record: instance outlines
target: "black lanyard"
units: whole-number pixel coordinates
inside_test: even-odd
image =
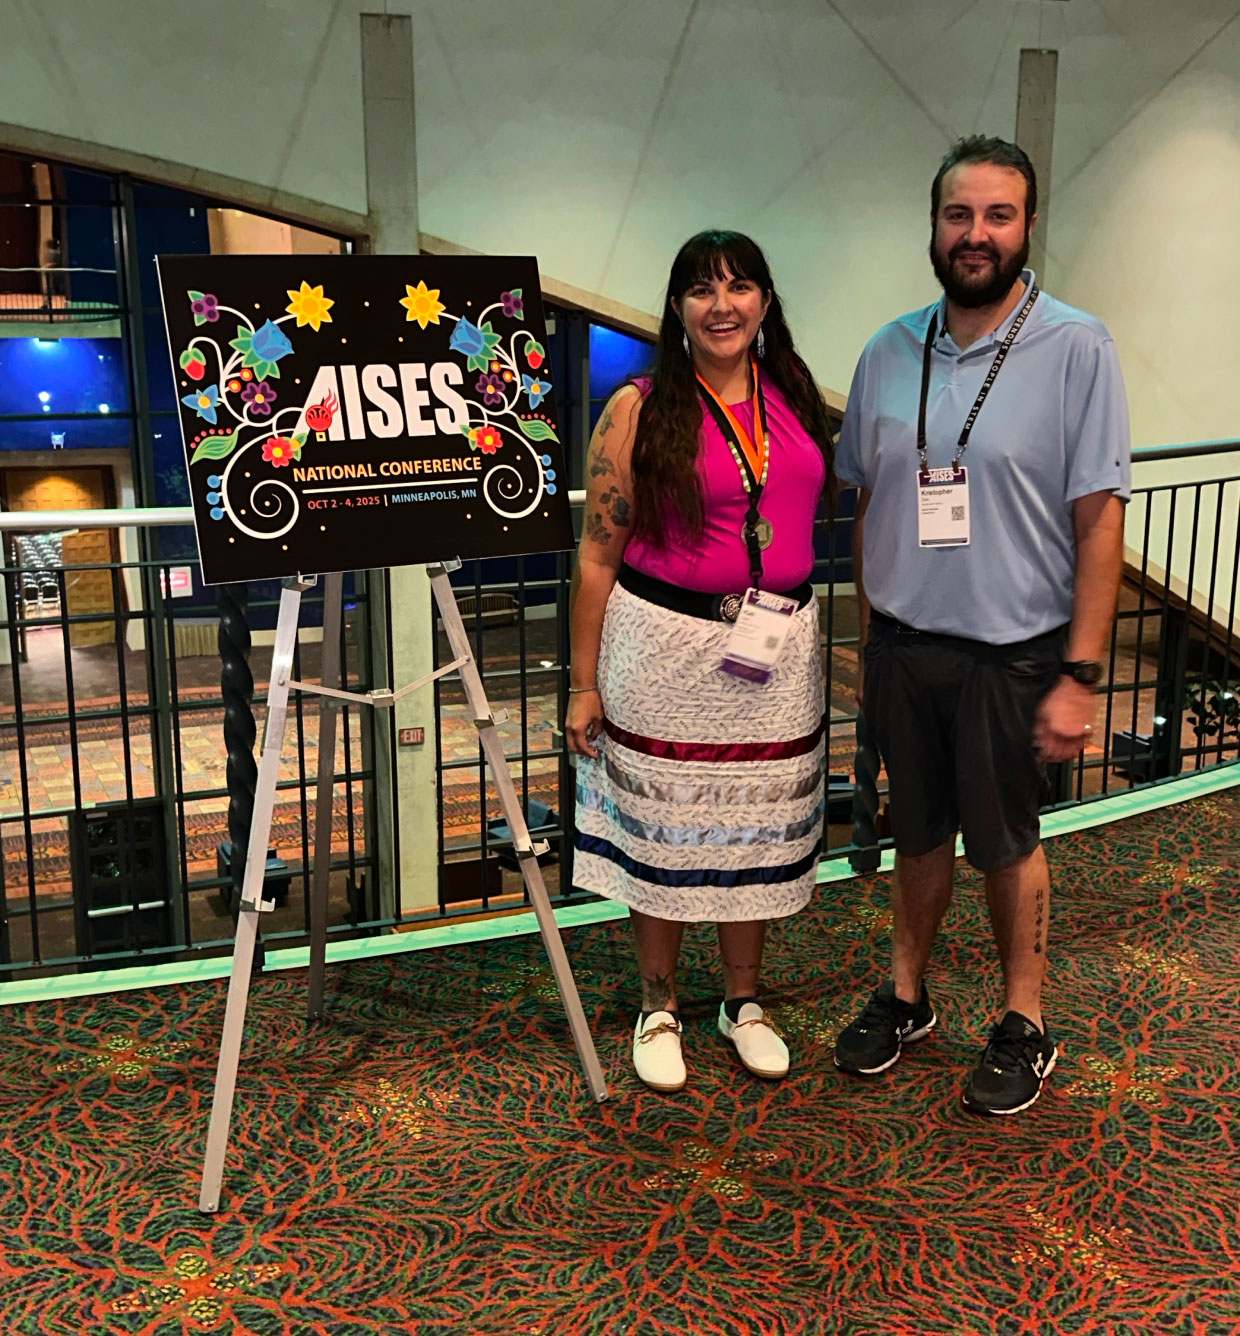
[[[702,401],[710,412],[726,441],[740,472],[748,503],[742,535],[748,554],[751,580],[754,588],[759,588],[763,572],[760,527],[763,523],[758,508],[769,470],[770,448],[766,448],[764,470],[762,478],[756,477],[731,423],[717,400],[699,383],[697,388]],[[752,371],[762,429],[769,441],[768,417],[758,367],[753,364]]]
[[[953,471],[957,469],[967,448],[972,429],[986,399],[1013,344],[1039,295],[1039,289],[1036,282],[1031,286],[1028,297],[1012,324],[998,351],[961,431],[952,465]],[[933,346],[937,331],[937,309],[932,316],[924,343],[922,376],[917,437],[917,448],[922,472],[928,471],[926,429],[927,406]]]

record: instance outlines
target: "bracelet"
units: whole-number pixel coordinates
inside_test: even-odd
[[[579,687],[570,686],[568,689],[568,694],[577,694],[598,691],[597,684],[589,686]]]

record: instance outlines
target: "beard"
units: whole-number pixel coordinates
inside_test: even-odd
[[[994,304],[1002,300],[1011,290],[1021,275],[1029,256],[1029,233],[1027,228],[1022,246],[1004,262],[993,245],[970,246],[967,242],[959,242],[945,258],[941,255],[931,237],[930,256],[935,274],[950,301],[963,308],[972,309]],[[987,255],[992,266],[971,276],[956,271],[955,265],[958,258],[965,253]]]

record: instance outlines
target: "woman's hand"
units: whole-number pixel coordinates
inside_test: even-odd
[[[601,697],[597,689],[576,692],[570,696],[565,719],[564,733],[569,751],[575,754],[584,755],[597,759],[598,755],[594,742],[602,732],[604,712]]]

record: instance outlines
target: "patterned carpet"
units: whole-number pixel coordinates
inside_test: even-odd
[[[769,993],[792,1043],[795,1070],[783,1085],[763,1085],[740,1072],[712,1029],[719,977],[709,929],[690,932],[683,972],[691,1082],[679,1096],[642,1090],[626,1064],[633,973],[625,925],[573,929],[567,940],[613,1090],[607,1105],[589,1102],[536,937],[336,967],[329,975],[330,1026],[308,1033],[300,1022],[305,976],[289,973],[257,980],[221,1215],[204,1219],[194,1208],[225,985],[216,983],[9,1009],[0,1014],[0,1330],[7,1336],[216,1333],[238,1336],[390,1336],[395,1333],[574,1336],[936,1336],[1240,1332],[1240,900],[1240,792],[1235,791],[1051,842],[1057,893],[1049,1006],[1063,1054],[1043,1100],[1023,1117],[985,1122],[963,1113],[957,1095],[999,987],[976,875],[966,873],[931,971],[941,1028],[872,1085],[845,1079],[829,1063],[833,1035],[875,979],[887,952],[886,877],[823,888],[812,909],[771,933]]]

